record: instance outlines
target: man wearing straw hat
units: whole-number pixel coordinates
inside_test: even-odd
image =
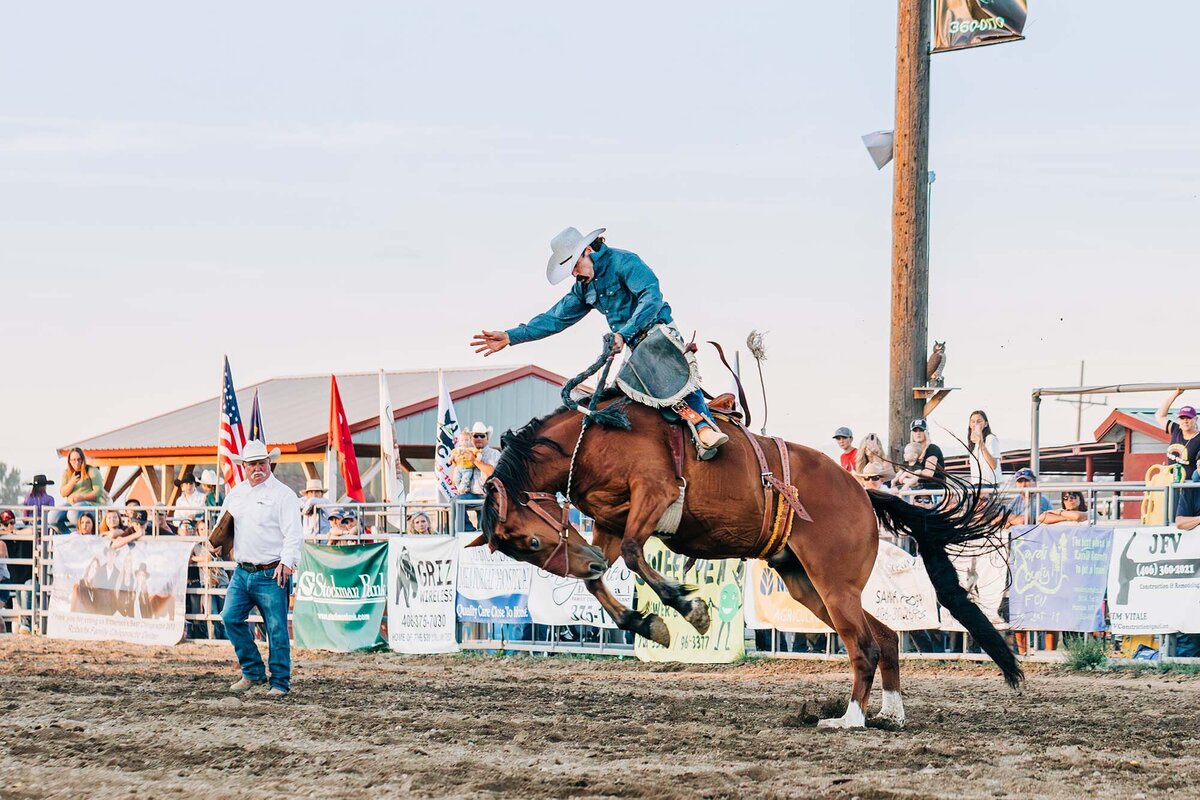
[[[571,275],[576,281],[566,296],[547,312],[537,315],[527,323],[505,331],[480,331],[471,342],[476,352],[489,356],[508,346],[541,339],[562,331],[579,321],[595,307],[603,313],[615,337],[615,353],[627,346],[635,349],[652,327],[660,323],[670,327],[673,336],[682,341],[682,337],[675,328],[670,306],[664,300],[657,276],[637,254],[609,247],[602,236],[606,229],[601,228],[584,235],[570,226],[551,239],[552,254],[547,264],[546,275],[551,284],[558,284]],[[691,424],[707,458],[729,439],[715,425],[701,389],[696,388],[672,409]]]
[[[285,697],[290,690],[291,661],[287,619],[290,577],[298,564],[303,536],[299,500],[293,491],[273,476],[271,464],[280,454],[277,448],[268,453],[264,442],[252,439],[245,446],[239,459],[243,465],[245,480],[229,491],[221,510],[232,516],[234,525],[233,559],[238,565],[231,575],[222,616],[227,635],[234,647],[243,675],[229,687],[231,691],[239,694],[268,682],[262,658],[255,643],[247,618],[252,608],[258,608],[266,627],[269,644],[269,697]]]

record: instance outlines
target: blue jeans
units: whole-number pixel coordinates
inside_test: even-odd
[[[290,578],[286,587],[280,587],[274,579],[272,570],[251,573],[239,567],[231,575],[222,616],[226,634],[233,645],[244,677],[249,680],[261,683],[267,679],[262,658],[254,641],[252,630],[247,618],[252,608],[258,608],[267,630],[269,649],[270,686],[286,692],[290,690],[290,673],[291,665],[287,618]]]
[[[68,525],[76,528],[79,516],[90,507],[94,507],[96,503],[85,501],[52,511],[48,514],[48,524],[51,528],[55,528],[60,533],[69,533]],[[99,522],[92,511],[94,521]]]
[[[692,409],[698,413],[704,418],[706,422],[711,422],[712,416],[702,392],[699,388],[683,398],[684,402]]]

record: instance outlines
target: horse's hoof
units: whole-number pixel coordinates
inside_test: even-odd
[[[670,647],[671,638],[669,630],[665,622],[657,615],[651,615],[647,616],[644,635],[649,639],[664,647]]]
[[[689,609],[685,617],[686,621],[690,623],[700,634],[704,634],[708,632],[710,625],[710,617],[707,603],[703,600],[699,598],[692,598],[689,603]]]
[[[842,717],[819,720],[817,724],[818,728],[837,729],[862,729],[866,727],[865,715],[857,702],[850,700],[845,713]]]
[[[903,715],[899,716],[887,715],[880,713],[870,718],[869,727],[890,731],[898,732],[903,730],[905,726],[905,719]]]

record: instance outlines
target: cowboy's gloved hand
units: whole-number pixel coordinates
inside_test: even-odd
[[[510,344],[508,334],[503,331],[482,331],[473,337],[471,344],[476,353],[484,353],[485,357],[500,351]]]
[[[621,334],[615,332],[614,336],[612,354],[615,355],[620,353],[623,349],[625,342]]]

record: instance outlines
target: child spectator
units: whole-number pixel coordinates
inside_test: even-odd
[[[842,468],[849,472],[854,472],[856,467],[857,451],[852,442],[853,436],[852,431],[847,427],[843,426],[836,429],[833,435],[833,438],[842,452],[839,457]]]
[[[890,488],[885,484],[882,466],[876,463],[869,463],[862,469],[862,480],[865,488],[880,491],[890,491]]]
[[[1086,522],[1088,518],[1086,500],[1082,492],[1070,491],[1064,491],[1061,497],[1061,508],[1057,510],[1051,510],[1040,513],[1037,522],[1044,524],[1052,524],[1064,522]]]
[[[975,410],[970,415],[968,429],[968,458],[972,483],[988,488],[994,488],[1003,483],[1003,471],[1001,463],[1001,453],[998,437],[992,432],[988,418],[983,410]]]
[[[461,493],[470,491],[477,470],[476,461],[480,451],[473,445],[472,431],[464,429],[459,431],[456,437],[456,446],[451,453],[451,459],[454,467],[452,477],[455,486]]]

